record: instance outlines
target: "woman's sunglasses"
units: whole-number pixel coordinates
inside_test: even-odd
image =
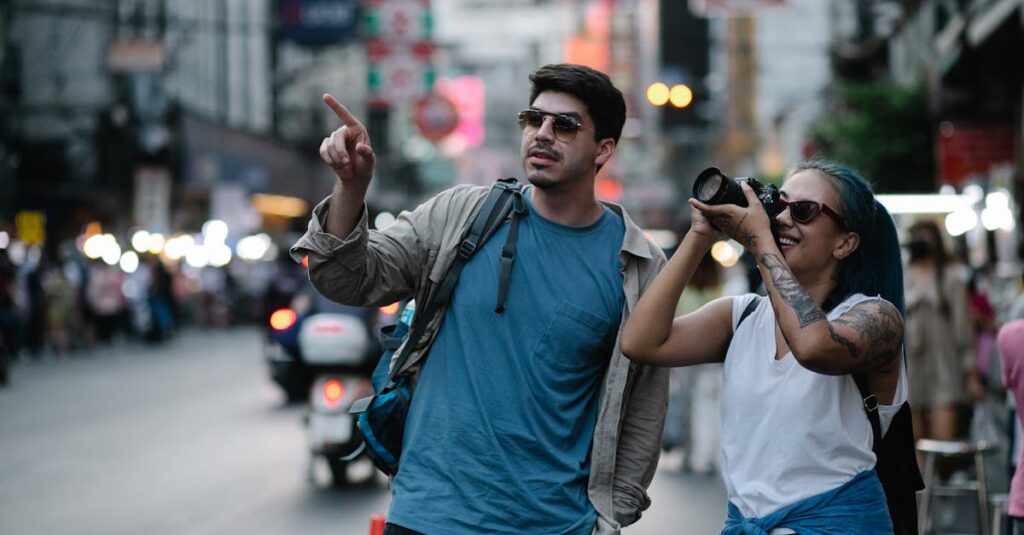
[[[788,207],[793,220],[801,224],[810,224],[819,214],[823,213],[834,219],[841,227],[845,229],[846,225],[840,215],[825,204],[809,200],[791,201],[786,201],[779,198],[776,202],[780,213]]]
[[[546,117],[550,117],[554,120],[552,125],[555,138],[563,142],[571,142],[576,136],[579,131],[584,128],[579,119],[569,115],[546,112],[535,110],[525,110],[517,113],[517,117],[518,123],[524,134],[531,135],[535,135],[543,125]]]

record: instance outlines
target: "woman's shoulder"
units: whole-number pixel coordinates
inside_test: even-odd
[[[740,322],[755,311],[760,305],[767,298],[756,293],[746,293],[737,295],[718,298],[721,300],[730,299],[732,306],[732,315],[731,322],[734,332]]]
[[[834,317],[841,315],[853,308],[859,305],[864,305],[869,304],[880,305],[885,304],[891,306],[893,305],[880,295],[869,295],[861,293],[853,293],[848,296],[830,311],[829,316]]]

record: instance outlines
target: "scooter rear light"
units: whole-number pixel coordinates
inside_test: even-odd
[[[330,409],[333,409],[338,407],[344,395],[344,386],[340,380],[334,379],[330,379],[325,382],[322,388],[322,396],[325,406]]]
[[[342,334],[345,330],[344,325],[336,322],[318,322],[311,327],[311,331],[315,334],[332,335],[337,335]]]
[[[270,318],[270,324],[273,329],[280,331],[286,330],[294,325],[297,319],[297,315],[294,310],[287,308],[282,308],[273,312]]]
[[[400,303],[396,302],[389,305],[379,307],[379,312],[384,315],[388,316],[392,316],[398,313]]]

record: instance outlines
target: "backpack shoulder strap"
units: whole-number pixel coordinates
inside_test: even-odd
[[[391,368],[389,382],[394,380],[397,374],[403,367],[425,331],[427,323],[450,298],[460,275],[467,262],[505,220],[513,212],[513,224],[505,248],[509,247],[510,240],[513,252],[508,263],[508,271],[510,275],[515,243],[514,230],[517,235],[518,220],[525,211],[521,193],[521,187],[515,178],[499,179],[491,188],[460,242],[456,255],[445,277],[424,308],[416,314],[402,353]],[[507,280],[499,280],[499,304],[504,302],[503,288],[507,289]],[[505,256],[503,248],[502,261],[502,278],[507,278],[505,267]]]
[[[762,296],[756,295],[748,304],[743,310],[734,330],[739,328],[740,324],[749,316],[751,315],[760,303],[763,298]]]
[[[868,386],[866,378],[863,374],[853,374],[853,378],[861,395],[864,409],[872,429],[873,439],[873,449],[877,450],[881,443],[882,439],[882,434],[878,409],[879,402]]]
[[[879,402],[868,386],[866,376],[862,374],[853,374],[853,378],[861,395],[865,412],[871,425],[874,439],[874,448],[876,451],[882,441],[883,435],[881,430],[880,419],[878,409]],[[906,357],[906,352],[904,346],[902,356],[905,365]]]

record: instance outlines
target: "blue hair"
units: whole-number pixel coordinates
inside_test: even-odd
[[[811,160],[799,164],[790,172],[789,176],[805,170],[815,171],[827,177],[837,189],[842,203],[840,211],[848,230],[859,234],[860,242],[858,248],[842,261],[837,284],[822,307],[829,311],[851,294],[860,293],[870,296],[879,295],[896,306],[902,315],[905,308],[902,257],[897,231],[891,215],[875,197],[870,184],[855,171],[841,164],[826,160]]]

